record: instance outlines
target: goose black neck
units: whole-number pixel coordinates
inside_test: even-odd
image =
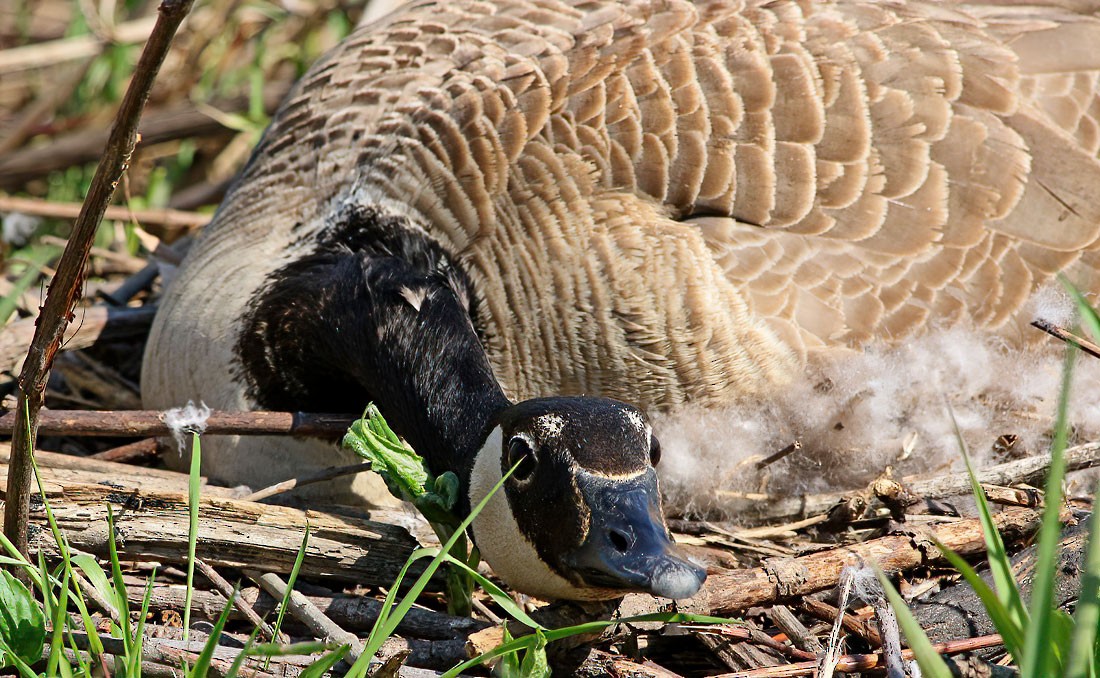
[[[427,459],[434,474],[453,470],[465,484],[477,453],[494,425],[497,413],[509,405],[492,371],[476,328],[476,298],[471,281],[454,258],[426,232],[403,217],[388,216],[370,208],[360,208],[343,215],[337,227],[327,230],[311,253],[276,271],[253,300],[238,345],[238,354],[253,397],[263,408],[305,411],[359,412],[373,400],[394,429]]]

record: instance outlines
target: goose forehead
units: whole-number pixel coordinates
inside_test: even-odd
[[[507,436],[523,438],[536,449],[543,449],[575,470],[583,470],[611,477],[637,473],[647,468],[652,429],[641,411],[627,404],[604,398],[562,397],[535,399],[517,404],[502,416],[502,425]]]

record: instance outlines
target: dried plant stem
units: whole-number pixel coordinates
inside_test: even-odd
[[[176,30],[190,9],[193,0],[163,0],[156,23],[138,63],[117,115],[100,163],[49,290],[18,383],[20,396],[16,416],[17,421],[29,421],[29,426],[17,426],[13,436],[11,466],[8,478],[4,516],[4,533],[23,554],[27,552],[29,501],[33,476],[31,457],[37,433],[38,413],[42,406],[49,372],[67,326],[75,317],[73,311],[79,298],[92,242],[102,217],[127,166],[137,141],[137,126],[156,75],[166,55]]]
[[[135,221],[142,224],[156,224],[166,226],[185,228],[194,228],[208,224],[212,215],[201,213],[164,208],[158,209],[142,209],[132,210],[123,206],[108,206],[102,218],[120,221]],[[64,219],[75,219],[79,217],[82,206],[75,203],[53,202],[36,199],[7,196],[0,196],[0,212],[19,212],[30,215]]]
[[[714,678],[778,678],[813,675],[816,669],[816,662],[801,662],[801,663],[723,674]],[[999,635],[989,635],[970,639],[957,640],[932,645],[940,654],[947,655],[969,652],[1001,645],[1003,641]],[[856,654],[840,656],[836,669],[843,673],[863,672],[884,667],[886,662],[881,654]],[[912,650],[905,650],[901,653],[904,659],[912,659]]]
[[[290,591],[289,612],[319,638],[350,646],[349,657],[356,659],[362,654],[364,648],[355,635],[343,629],[331,620],[304,595],[296,591]],[[286,596],[287,584],[274,573],[244,572],[275,599],[280,600]]]
[[[0,52],[0,73],[9,74],[28,69],[55,65],[64,61],[94,57],[102,50],[104,42],[101,38],[93,34],[89,34],[7,49]],[[155,35],[149,34],[153,25],[150,19],[143,18],[117,25],[109,36],[114,43],[121,44],[140,42],[150,35],[150,45]],[[167,37],[171,38],[175,31],[174,27]]]
[[[1062,327],[1043,320],[1034,320],[1031,325],[1071,345],[1075,345],[1086,353],[1096,358],[1100,358],[1100,347],[1088,340]]]
[[[326,469],[318,472],[287,480],[267,487],[244,497],[244,501],[261,501],[268,498],[306,485],[330,480],[345,476],[369,471],[373,466],[369,461]]]
[[[231,600],[234,607],[242,613],[252,624],[260,629],[264,637],[275,642],[286,644],[290,641],[284,634],[280,633],[277,638],[274,630],[254,609],[243,597],[234,593],[234,587],[211,565],[202,559],[198,557],[195,562],[197,568],[218,590],[227,600]]]
[[[339,439],[357,417],[345,414],[318,414],[279,412],[212,412],[206,422],[205,435],[229,434],[236,435],[292,435]],[[44,435],[134,437],[168,436],[172,432],[162,419],[164,412],[151,410],[92,411],[66,410],[41,410],[37,429]],[[0,435],[18,430],[18,413],[0,415]]]
[[[755,511],[751,517],[759,521],[795,520],[828,512],[831,508],[859,493],[859,490],[793,497],[761,495],[755,505]],[[989,467],[978,472],[979,483],[1006,486],[1022,483],[1034,486],[1042,485],[1050,464],[1050,455],[1042,454]],[[925,499],[933,499],[966,495],[970,492],[969,477],[965,471],[932,477],[910,476],[902,479],[902,483],[912,495]],[[1100,443],[1088,443],[1068,449],[1066,453],[1067,472],[1100,466]],[[741,504],[731,504],[720,508],[728,513]],[[733,495],[719,491],[719,497]]]
[[[767,558],[761,567],[725,571],[712,574],[696,597],[678,604],[679,611],[722,616],[737,614],[748,608],[773,604],[780,601],[793,599],[836,586],[842,569],[852,557],[875,563],[885,571],[898,572],[932,564],[940,555],[931,544],[926,533],[913,535],[890,535],[843,547],[792,558]],[[962,519],[954,522],[936,525],[931,531],[943,544],[965,555],[982,552],[985,547],[978,519]],[[997,514],[995,522],[1007,542],[1033,533],[1038,529],[1040,513],[1032,509],[1010,507]],[[640,604],[633,613],[658,612],[656,604],[647,607]]]

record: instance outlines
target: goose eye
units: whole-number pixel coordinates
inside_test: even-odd
[[[510,440],[508,450],[508,459],[507,463],[509,468],[519,463],[511,477],[516,480],[523,481],[530,477],[535,469],[537,461],[534,452],[527,441],[521,437],[515,437]]]
[[[661,446],[657,436],[651,436],[650,457],[651,464],[655,467],[657,466],[661,458]]]

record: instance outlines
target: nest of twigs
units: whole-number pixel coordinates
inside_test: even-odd
[[[188,477],[162,469],[159,456],[178,453],[157,413],[141,413],[140,360],[162,282],[210,215],[253,146],[275,105],[308,63],[353,27],[363,8],[354,0],[305,0],[279,5],[224,0],[200,3],[178,32],[140,120],[140,141],[94,239],[75,315],[49,373],[37,442],[43,493],[72,552],[93,554],[109,569],[108,506],[113,514],[120,574],[129,594],[129,612],[87,584],[88,607],[104,628],[141,608],[152,576],[140,666],[144,675],[168,674],[195,660],[238,581],[241,587],[210,663],[210,672],[226,674],[256,628],[260,640],[282,643],[319,639],[359,647],[377,619],[384,597],[412,549],[433,539],[413,514],[315,505],[307,511],[277,504],[284,487],[237,489],[206,484],[201,491],[195,579],[188,594]],[[769,500],[751,524],[707,521],[707,516],[675,516],[670,522],[678,541],[709,568],[710,578],[698,598],[679,604],[679,611],[741,619],[728,625],[626,623],[549,647],[553,666],[587,675],[793,676],[815,674],[825,662],[841,673],[877,675],[898,658],[882,650],[891,623],[888,605],[859,584],[861,567],[871,562],[894,574],[914,612],[945,655],[959,655],[958,666],[985,667],[1005,653],[974,594],[940,558],[929,534],[963,554],[980,558],[986,546],[978,519],[963,514],[971,488],[966,475],[898,479],[885,470],[871,486],[833,495]],[[0,195],[4,274],[0,279],[0,367],[7,408],[0,421],[7,435],[17,426],[14,396],[51,277],[67,265],[62,255],[89,186],[157,10],[150,2],[44,0],[0,6]],[[439,585],[431,585],[383,648],[380,672],[432,676],[500,643],[503,611],[491,597],[478,590],[471,619],[448,616]],[[1025,548],[1038,527],[1047,458],[1017,458],[981,473],[1001,530],[1019,568],[1028,568],[1034,554]],[[215,413],[205,435],[258,432],[340,434],[348,421],[272,414]],[[669,608],[670,602],[630,595],[620,608],[546,604],[515,596],[545,626],[558,627],[601,616],[640,614]],[[32,560],[43,554],[49,567],[61,556],[40,497],[31,502],[27,532]],[[1057,605],[1073,603],[1084,530],[1066,530]],[[298,675],[317,657],[290,654],[244,662],[238,670],[247,675]],[[311,535],[281,627],[273,628],[308,523]],[[1067,455],[1070,470],[1096,465],[1100,447],[1080,446]],[[125,648],[109,643],[89,661],[110,673]],[[8,487],[6,510],[13,508],[7,442],[0,445],[0,485]],[[1092,506],[1085,496],[1065,505],[1065,521]],[[190,594],[190,631],[184,641],[184,604]]]

